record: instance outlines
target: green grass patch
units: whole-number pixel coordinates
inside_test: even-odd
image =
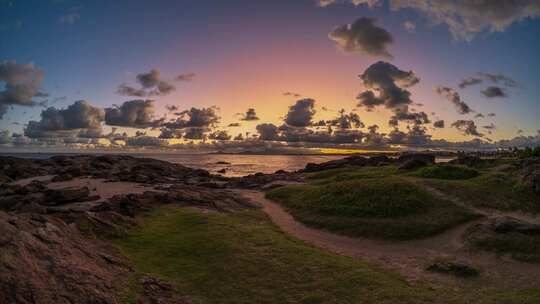
[[[540,236],[536,235],[529,235],[518,233],[506,233],[504,234],[495,234],[479,239],[473,240],[473,245],[478,248],[483,250],[495,252],[501,254],[507,254],[518,260],[525,262],[540,263]]]
[[[464,166],[460,166],[443,164],[425,167],[419,169],[410,175],[425,178],[441,179],[452,180],[461,180],[473,178],[478,176],[479,172],[477,170]]]
[[[180,294],[190,296],[194,303],[432,303],[436,298],[433,291],[421,285],[411,286],[399,276],[377,269],[362,262],[324,252],[286,235],[276,228],[261,211],[249,211],[234,213],[206,213],[180,208],[163,208],[146,217],[140,229],[132,230],[126,238],[114,239],[115,243],[134,265],[138,276],[150,273],[173,284]],[[134,285],[130,285],[131,289],[122,294],[126,302],[133,301],[140,290]],[[454,302],[459,302],[457,294]]]
[[[335,169],[326,170],[318,172],[306,174],[306,178],[311,182],[315,184],[321,184],[339,181],[345,181],[357,179],[377,178],[381,178],[391,176],[397,173],[397,167],[390,165],[386,166],[372,167],[371,166],[361,167],[351,167]]]
[[[288,186],[276,189],[266,194],[269,198],[282,204],[298,220],[313,227],[320,228],[351,236],[401,240],[427,237],[443,231],[449,228],[477,217],[476,215],[447,201],[438,198],[416,185],[395,177],[386,177],[334,182],[317,185]]]
[[[526,188],[518,181],[514,175],[506,173],[499,172],[495,173],[484,174],[477,177],[466,180],[447,180],[425,179],[426,183],[444,193],[458,198],[465,203],[470,204],[475,207],[495,209],[505,211],[520,211],[532,213],[536,213],[540,212],[539,196],[534,193],[531,189]]]

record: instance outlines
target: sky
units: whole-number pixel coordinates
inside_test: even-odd
[[[267,0],[158,0],[154,1],[0,0],[0,145],[7,147],[18,145],[40,148],[45,145],[114,146],[163,146],[195,141],[231,141],[241,133],[243,141],[306,142],[310,145],[384,146],[398,144],[426,146],[468,141],[490,145],[517,137],[538,142],[540,123],[540,82],[537,74],[540,69],[540,3],[535,0]]]

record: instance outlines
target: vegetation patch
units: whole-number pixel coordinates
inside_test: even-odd
[[[283,233],[273,225],[263,213],[257,210],[228,213],[204,213],[186,209],[165,207],[144,218],[141,228],[133,230],[126,237],[115,239],[114,243],[131,260],[139,277],[147,273],[173,284],[178,293],[189,296],[194,303],[378,303],[432,303],[440,297],[423,285],[412,286],[399,276],[346,257],[334,255],[312,247]],[[141,291],[135,283],[123,294],[125,302],[131,303]],[[445,296],[445,302],[459,303],[460,295]]]
[[[328,183],[332,182],[341,181],[345,181],[358,179],[377,178],[381,178],[391,176],[397,172],[397,167],[390,165],[385,166],[373,167],[372,166],[360,167],[353,167],[334,169],[326,170],[313,173],[306,174],[306,178],[313,183],[318,184]]]
[[[476,248],[501,254],[507,254],[517,260],[525,262],[540,263],[540,235],[530,235],[519,233],[500,233],[498,234],[491,234],[487,236],[472,240],[473,244]]]
[[[426,179],[425,182],[429,185],[448,195],[456,197],[462,201],[476,207],[485,208],[490,208],[505,211],[514,211],[518,210],[523,212],[536,213],[540,212],[540,204],[538,204],[539,197],[530,189],[523,186],[516,176],[509,173],[496,172],[494,173],[486,173],[474,178],[463,180],[448,180]]]
[[[387,177],[323,183],[311,185],[291,186],[276,189],[266,194],[269,198],[282,204],[298,220],[313,227],[326,229],[345,235],[387,239],[411,239],[427,237],[443,231],[449,228],[477,217],[476,215],[447,201],[438,198],[426,191],[420,187],[396,177]]]
[[[443,179],[448,180],[463,180],[473,178],[479,176],[479,172],[476,170],[468,167],[444,164],[440,164],[422,168],[411,174],[411,175],[424,178]]]

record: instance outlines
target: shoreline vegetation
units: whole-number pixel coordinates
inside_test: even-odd
[[[92,155],[60,155],[44,159],[34,159],[0,156],[0,245],[0,302],[15,303],[195,303],[539,303],[540,296],[540,158],[531,151],[508,151],[498,154],[460,153],[447,163],[436,163],[437,153],[400,153],[393,156],[356,154],[323,163],[312,163],[295,172],[279,171],[272,174],[259,173],[241,177],[227,177],[155,159],[116,154]]]

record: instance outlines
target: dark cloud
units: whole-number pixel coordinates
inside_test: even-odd
[[[415,112],[396,110],[394,115],[390,118],[389,123],[390,126],[397,126],[399,121],[405,121],[412,124],[419,125],[423,124],[427,124],[431,122],[428,116],[425,112]]]
[[[175,119],[163,123],[160,136],[164,138],[179,138],[182,136],[186,139],[205,140],[209,131],[219,122],[220,118],[217,114],[215,106],[208,108],[193,108],[177,113],[179,117]]]
[[[249,108],[246,112],[241,119],[241,120],[248,121],[255,121],[260,119],[257,116],[255,109],[251,108]]]
[[[291,96],[296,98],[301,97],[301,94],[292,92],[285,92],[284,91],[283,96]]]
[[[242,125],[239,123],[231,123],[227,126],[230,127],[239,127]]]
[[[184,73],[186,74],[181,74],[176,77],[175,80],[177,81],[186,82],[193,81],[196,75],[195,73]]]
[[[488,113],[487,116],[490,117],[494,117],[497,115],[494,113]]]
[[[476,118],[484,118],[484,115],[482,113],[478,113],[473,117]]]
[[[259,134],[259,138],[262,140],[273,141],[278,139],[278,128],[276,125],[269,123],[264,123],[256,126],[256,129]]]
[[[118,94],[126,96],[144,97],[149,96],[161,96],[169,94],[176,89],[175,86],[161,79],[161,72],[157,69],[152,69],[149,73],[141,73],[136,76],[136,79],[141,88],[135,88],[126,84],[122,84],[118,86],[117,91]]]
[[[513,23],[528,18],[535,18],[540,16],[540,2],[536,0],[508,0],[504,1],[484,0],[464,0],[460,1],[450,0],[390,0],[390,5],[393,10],[412,8],[424,13],[432,21],[437,24],[446,24],[455,39],[471,41],[477,33],[487,30],[491,32],[499,32],[503,31]]]
[[[453,123],[452,122],[452,127],[454,127],[465,135],[470,135],[479,137],[483,137],[485,135],[479,132],[478,132],[476,124],[471,120],[458,120]]]
[[[168,112],[175,112],[179,110],[179,108],[175,105],[166,105],[166,108]]]
[[[125,96],[140,97],[145,97],[149,94],[143,89],[137,89],[132,87],[125,84],[120,84],[122,85],[119,85],[116,92],[121,95]]]
[[[440,95],[444,97],[449,101],[454,104],[459,114],[467,114],[473,112],[473,110],[463,101],[461,99],[460,95],[456,91],[451,88],[442,86],[437,86],[436,88],[435,86],[435,91]]]
[[[183,134],[184,134],[183,130],[173,129],[165,128],[161,128],[161,132],[159,136],[159,138],[166,139],[173,139],[177,138],[178,139],[182,138]]]
[[[208,108],[200,108],[202,109],[194,108],[178,113],[180,117],[174,120],[172,120],[164,124],[165,127],[173,129],[198,128],[207,128],[212,127],[220,121],[220,117],[217,115],[215,106]]]
[[[219,130],[209,134],[208,138],[214,140],[220,140],[222,141],[231,140],[232,136],[227,133],[228,132],[223,130]]]
[[[325,7],[332,4],[341,3],[350,3],[356,6],[360,5],[365,4],[371,7],[372,6],[379,4],[379,0],[315,0],[315,1],[319,7]]]
[[[41,117],[40,121],[30,121],[24,131],[25,135],[30,138],[57,137],[65,137],[70,136],[90,138],[101,137],[101,124],[104,120],[105,116],[104,110],[93,106],[88,102],[81,100],[76,102],[64,109],[59,109],[51,107],[41,112]]]
[[[463,89],[469,86],[471,86],[479,84],[483,82],[483,79],[474,77],[468,77],[470,78],[463,79],[459,84],[459,88]]]
[[[516,81],[510,77],[502,74],[484,73],[478,73],[487,80],[488,80],[494,83],[501,83],[505,85],[507,87],[515,87],[518,85],[517,81]]]
[[[186,129],[184,136],[185,139],[198,140],[206,140],[206,133],[210,130],[207,128],[197,127],[194,127]]]
[[[168,146],[168,142],[167,140],[152,136],[143,135],[139,135],[139,136],[132,137],[128,137],[126,140],[126,144],[127,146],[136,147],[164,147]]]
[[[443,120],[438,120],[434,122],[433,125],[436,128],[444,128],[445,126],[445,121]]]
[[[339,116],[333,120],[325,121],[323,120],[318,122],[316,125],[321,126],[327,126],[327,125],[340,128],[341,129],[347,129],[364,128],[364,124],[361,120],[359,114],[352,112],[348,113],[343,109],[339,111]]]
[[[8,107],[12,105],[27,106],[35,106],[41,104],[33,100],[34,97],[42,97],[46,96],[45,93],[39,91],[44,77],[44,72],[32,64],[17,64],[16,61],[5,61],[0,64],[0,84],[4,83],[4,88],[0,92],[0,120],[7,111]]]
[[[501,88],[496,86],[490,86],[480,92],[486,97],[489,98],[502,97],[507,97],[507,95],[505,91]]]
[[[315,105],[315,100],[311,99],[302,99],[297,101],[294,105],[290,106],[287,114],[285,117],[285,121],[288,125],[296,127],[304,127],[312,125],[312,118],[316,112],[314,107]]]
[[[105,121],[107,125],[140,128],[156,127],[158,123],[154,118],[154,101],[150,100],[132,100],[124,102],[122,105],[105,109]]]
[[[375,25],[376,19],[364,17],[361,17],[351,24],[342,25],[337,27],[329,34],[329,38],[337,43],[338,46],[343,50],[347,52],[358,52],[374,56],[380,56],[390,58],[393,56],[387,51],[387,46],[393,43],[393,37],[389,32],[382,28]]]
[[[536,0],[458,0],[389,0],[391,10],[408,9],[414,9],[424,14],[433,24],[445,24],[455,39],[470,41],[479,33],[484,31],[497,32],[501,32],[514,23],[529,18],[536,18],[540,16],[540,2]],[[383,4],[384,0],[317,0],[317,4],[322,7],[337,3],[368,4],[370,7]]]
[[[367,90],[359,94],[357,98],[359,102],[358,106],[364,106],[369,110],[373,109],[375,106],[384,105],[385,108],[397,111],[406,112],[406,107],[412,103],[411,94],[406,88],[413,86],[421,80],[411,71],[404,71],[389,63],[385,62],[379,61],[366,69],[360,77],[364,86]]]
[[[496,126],[492,123],[491,123],[488,125],[483,126],[484,129],[489,130],[495,130],[496,128]]]

